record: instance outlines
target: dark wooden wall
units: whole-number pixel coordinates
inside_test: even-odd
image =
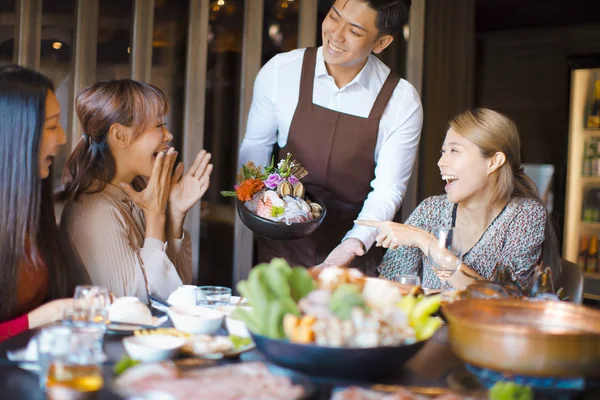
[[[418,196],[420,200],[432,195],[443,193],[443,185],[437,163],[449,120],[465,109],[472,107],[474,98],[475,70],[475,0],[427,0],[426,8],[423,87],[422,99],[424,114],[424,121],[421,138],[419,156]]]
[[[492,108],[506,114],[516,122],[521,134],[523,162],[551,164],[555,165],[554,198],[555,219],[560,230],[563,222],[566,182],[567,152],[569,117],[569,92],[570,88],[568,62],[569,57],[598,53],[600,57],[600,23],[557,27],[547,27],[485,33],[477,36],[477,51],[475,97],[475,105]]]

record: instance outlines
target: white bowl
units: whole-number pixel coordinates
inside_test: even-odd
[[[236,319],[232,318],[232,314],[238,307],[239,296],[234,304],[226,305],[217,307],[217,310],[221,312],[225,315],[225,325],[227,330],[230,335],[234,335],[242,337],[250,337],[250,335],[246,325],[243,321]],[[239,307],[251,313],[252,307],[248,306],[246,302],[242,301],[241,305]]]
[[[186,333],[197,334],[211,334],[216,332],[220,327],[224,318],[224,314],[221,312],[207,307],[199,306],[193,306],[189,307],[170,307],[168,310],[168,314],[172,321],[175,328]]]
[[[246,325],[243,321],[231,318],[226,316],[225,321],[226,328],[229,334],[232,335],[242,337],[250,337],[250,334]]]
[[[194,306],[197,304],[197,300],[199,291],[198,287],[193,285],[182,285],[170,294],[167,300],[168,303],[173,306],[180,307]]]
[[[136,297],[119,297],[109,306],[108,313],[109,320],[113,321],[137,324],[151,325],[153,321],[150,309]]]
[[[144,362],[155,362],[173,358],[177,355],[181,348],[186,342],[185,338],[166,335],[145,335],[143,336],[131,336],[123,339],[124,346],[130,358]]]
[[[239,296],[231,296],[230,299],[230,305],[232,305],[237,306],[239,302],[240,304],[240,306],[247,306],[248,304],[248,299],[246,298],[242,298],[241,303],[240,302],[241,297]]]

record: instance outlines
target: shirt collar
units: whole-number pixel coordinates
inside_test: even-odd
[[[369,55],[368,59],[365,65],[353,80],[346,85],[347,88],[355,83],[357,83],[362,86],[365,90],[370,90],[371,80],[375,78],[372,76],[373,66],[374,60],[371,58],[375,56]],[[323,48],[322,46],[318,48],[315,69],[315,77],[317,78],[330,77],[326,67],[323,55]]]

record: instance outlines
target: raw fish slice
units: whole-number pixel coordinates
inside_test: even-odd
[[[256,214],[261,217],[264,218],[269,219],[273,220],[271,213],[273,206],[272,202],[268,197],[265,202],[261,201],[258,204]]]

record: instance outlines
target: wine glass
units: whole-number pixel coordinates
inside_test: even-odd
[[[459,232],[456,228],[450,227],[437,227],[432,230],[432,237],[429,244],[427,257],[428,263],[436,274],[444,286],[447,287],[447,281],[458,269],[462,262],[462,249],[460,243],[460,237]]]

